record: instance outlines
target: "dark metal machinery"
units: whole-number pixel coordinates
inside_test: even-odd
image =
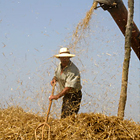
[[[103,9],[108,11],[111,15],[114,20],[125,37],[125,33],[127,21],[128,12],[122,0],[94,0],[94,2],[98,2],[100,6],[97,6],[97,8],[102,7]],[[131,39],[131,46],[138,58],[140,61],[140,32],[135,23],[133,22],[132,36]]]

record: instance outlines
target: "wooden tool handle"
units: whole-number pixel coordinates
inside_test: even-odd
[[[54,92],[56,83],[54,83],[53,86],[52,91],[52,95],[54,95]]]
[[[49,122],[48,121],[49,116],[52,103],[52,99],[49,103],[49,106],[46,119],[45,122]],[[54,92],[56,83],[54,83],[53,86],[52,90],[52,94],[50,95],[54,95]]]

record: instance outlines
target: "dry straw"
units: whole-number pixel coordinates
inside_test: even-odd
[[[79,22],[76,28],[76,29],[73,34],[72,39],[73,42],[71,43],[73,44],[69,45],[73,47],[70,49],[75,49],[76,45],[84,38],[85,38],[85,32],[89,25],[90,20],[91,20],[94,9],[96,9],[98,3],[96,2],[94,2],[90,9],[86,14],[85,18],[81,20],[83,21]]]
[[[113,116],[108,117],[102,114],[86,113],[82,113],[78,115],[73,115],[68,117],[64,119],[55,119],[49,118],[48,123],[51,127],[50,139],[53,140],[105,140],[103,139],[110,140],[140,140],[140,124],[127,120],[121,120],[120,118]],[[41,123],[45,122],[44,117],[42,117],[37,114],[35,114],[24,112],[22,108],[18,107],[8,107],[10,108],[0,110],[0,139],[3,140],[35,140],[35,136],[34,131],[40,123]],[[46,127],[44,129],[44,135],[43,135],[45,140],[48,139],[48,135],[49,129],[50,128]],[[39,128],[36,133],[37,133],[37,139],[40,140],[42,139],[42,133],[41,128]]]

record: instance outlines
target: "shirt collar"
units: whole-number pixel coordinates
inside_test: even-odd
[[[61,61],[60,64],[61,69],[63,69],[64,70],[72,64],[71,60],[68,65],[62,68]]]

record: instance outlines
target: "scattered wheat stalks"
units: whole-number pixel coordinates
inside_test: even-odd
[[[93,4],[90,9],[86,14],[86,15],[84,19],[81,19],[83,20],[79,22],[77,26],[75,31],[72,36],[73,44],[74,48],[80,41],[81,40],[84,38],[85,38],[85,32],[89,25],[90,20],[91,20],[94,9],[98,8],[97,7],[98,2],[93,2]]]
[[[50,140],[50,130],[51,130],[51,126],[50,125],[49,126],[47,122],[48,122],[49,114],[50,114],[51,105],[52,105],[52,100],[49,102],[49,108],[48,108],[47,116],[46,116],[45,122],[38,125],[38,127],[35,129],[35,138],[37,140],[37,135],[36,134],[37,129],[39,129],[40,127],[42,127],[42,140],[43,140],[44,129],[45,125],[49,127],[48,140]],[[54,89],[55,89],[55,86],[56,84],[53,84],[52,95],[54,95]],[[43,126],[43,127],[42,126]]]

